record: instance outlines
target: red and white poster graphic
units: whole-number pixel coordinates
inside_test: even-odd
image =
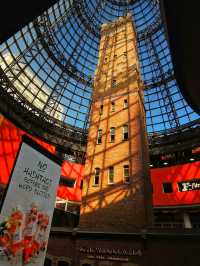
[[[28,144],[23,142],[14,167],[10,182],[0,215],[0,265],[5,266],[9,266],[13,265],[18,266],[43,266],[46,252],[52,218],[55,202],[57,187],[59,183],[60,173],[60,166],[59,164]]]

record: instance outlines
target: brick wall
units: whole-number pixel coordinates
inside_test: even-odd
[[[85,177],[83,185],[83,201],[81,211],[80,228],[84,230],[105,231],[113,231],[130,232],[135,229],[145,227],[148,223],[147,219],[146,206],[151,206],[150,195],[146,204],[146,196],[149,185],[148,176],[148,157],[145,122],[142,91],[142,84],[140,80],[137,53],[135,46],[135,36],[134,31],[130,17],[118,20],[112,24],[107,24],[102,27],[102,37],[100,45],[99,60],[98,66],[96,72],[93,96],[93,102],[90,117],[90,123],[85,170]],[[108,184],[108,167],[114,166],[114,184]],[[126,184],[124,181],[124,165],[129,165],[130,183]],[[100,181],[98,186],[94,186],[94,180],[95,168],[100,168]],[[126,123],[128,127],[129,138],[125,142],[123,139],[123,127]],[[114,143],[110,143],[110,128],[115,127],[115,139]],[[97,140],[98,130],[102,130],[102,143],[97,145]],[[124,109],[124,100],[128,101],[128,107]],[[115,106],[115,110],[112,112],[112,102]],[[101,106],[103,106],[103,111],[100,113]],[[117,84],[112,84],[114,79]]]

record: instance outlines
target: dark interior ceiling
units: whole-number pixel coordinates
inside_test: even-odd
[[[6,0],[8,1],[3,1],[3,5],[1,2],[0,15],[0,43],[4,42],[5,41],[10,37],[12,36],[23,27],[29,23],[31,21],[32,21],[40,15],[51,6],[57,2],[59,0],[52,0],[32,1],[28,1],[25,5],[24,1],[16,1]]]
[[[187,101],[192,107],[196,112],[200,113],[200,75],[199,71],[200,55],[200,16],[199,12],[200,8],[200,1],[192,1],[184,0],[180,1],[176,0],[172,1],[164,0],[160,3],[162,3],[163,11],[162,9],[164,17],[165,15],[166,27],[168,31],[168,37],[171,50],[172,58],[174,66],[175,75],[180,88]]]

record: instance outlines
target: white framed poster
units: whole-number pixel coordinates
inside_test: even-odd
[[[57,188],[59,183],[60,175],[61,162],[54,156],[30,139],[25,136],[19,150],[11,176],[9,185],[2,206],[0,216],[0,265],[5,266],[9,266],[13,265],[17,266],[21,266],[25,265],[30,266],[43,266],[45,258],[50,229],[55,203]]]

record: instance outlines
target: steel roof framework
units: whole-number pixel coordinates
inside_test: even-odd
[[[18,122],[19,126],[57,145],[78,151],[85,145],[86,140],[93,82],[92,78],[98,59],[98,48],[100,37],[100,28],[103,23],[112,22],[119,16],[123,16],[128,12],[132,13],[137,34],[138,48],[141,72],[145,87],[145,103],[147,122],[147,129],[151,140],[153,136],[178,132],[188,124],[194,129],[199,122],[199,116],[188,106],[180,92],[175,79],[169,50],[160,13],[159,1],[143,0],[128,1],[112,0],[88,0],[84,1],[76,0],[60,0],[42,15],[22,29],[0,46],[1,80],[1,104],[0,111],[6,114],[12,119]],[[40,91],[46,96],[47,100],[42,99]],[[33,93],[32,86],[36,87],[37,93]],[[24,78],[29,81],[25,85],[22,81]],[[26,97],[28,92],[31,96],[31,100]],[[17,113],[16,106],[20,106]],[[7,102],[8,110],[5,103],[9,96]],[[29,115],[33,117],[28,119]]]

